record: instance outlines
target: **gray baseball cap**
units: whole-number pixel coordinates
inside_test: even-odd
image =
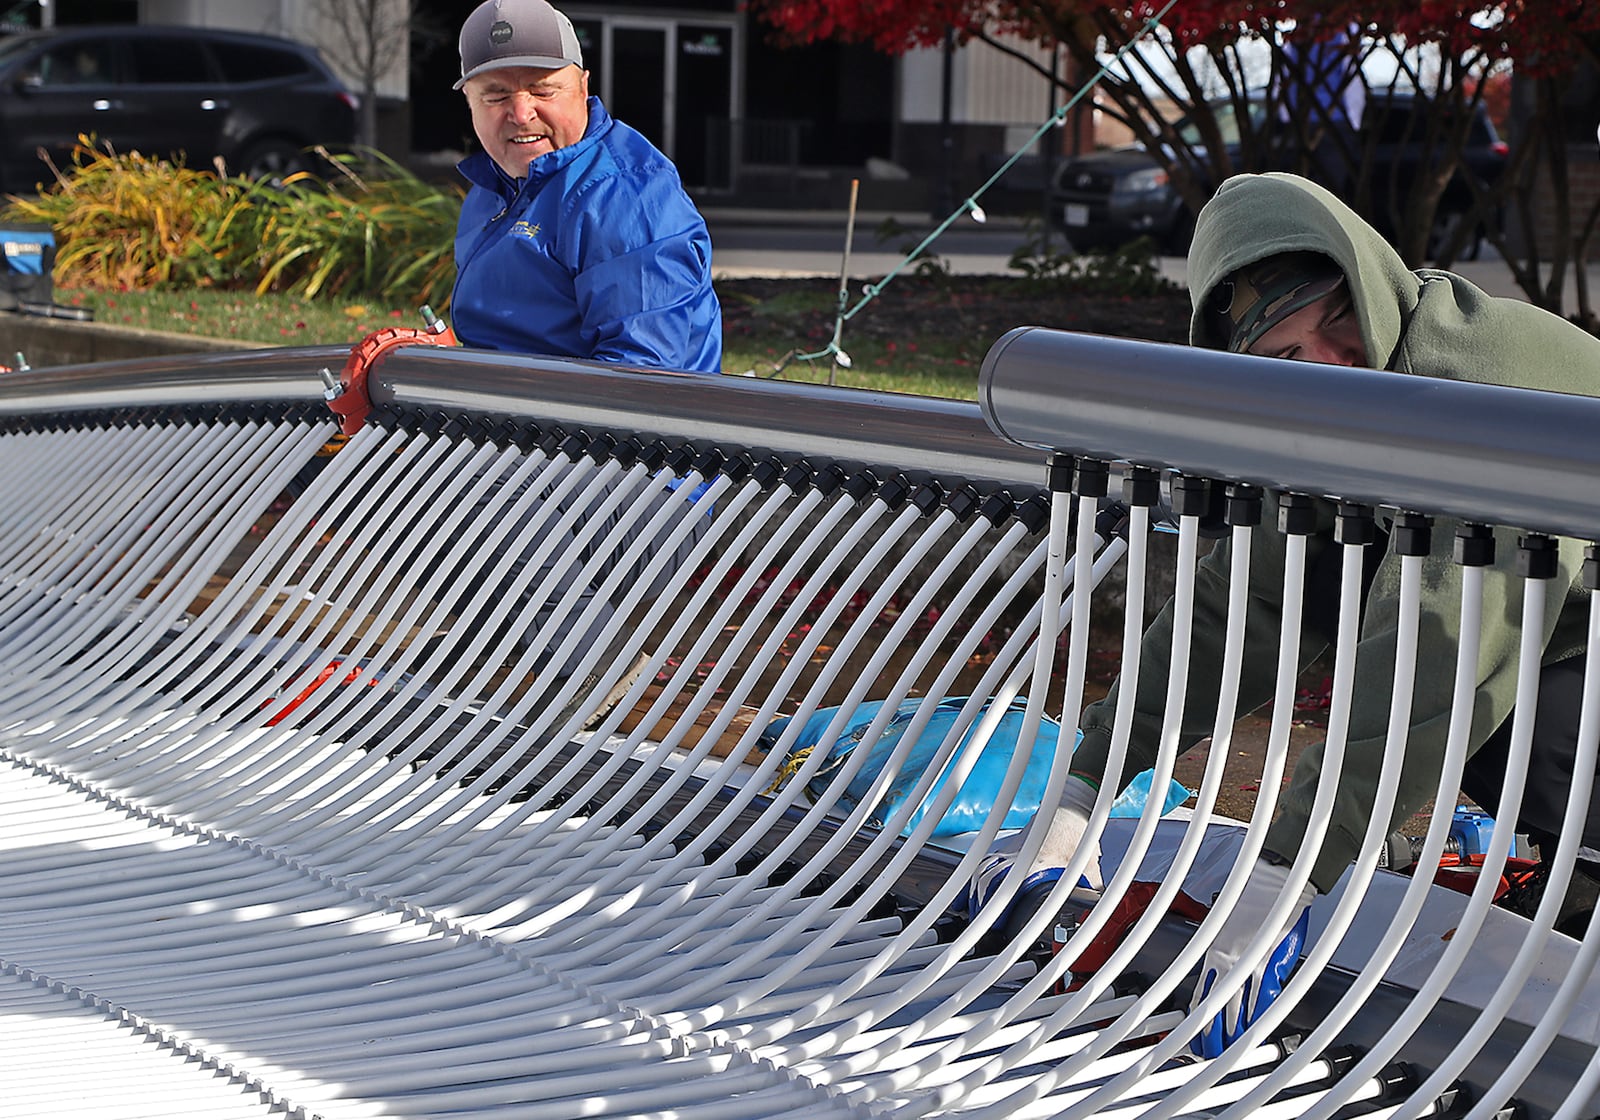
[[[567,16],[543,0],[484,0],[463,23],[459,39],[461,78],[452,87],[458,91],[470,79],[482,73],[506,67],[528,67],[557,70],[569,65],[583,67],[582,51],[574,28]]]

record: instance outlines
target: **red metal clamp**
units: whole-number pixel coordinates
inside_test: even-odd
[[[382,355],[406,345],[454,346],[459,344],[451,328],[424,307],[424,317],[429,322],[426,328],[389,327],[371,333],[354,346],[336,382],[326,368],[322,372],[326,387],[324,395],[329,407],[341,419],[341,432],[348,437],[359,432],[371,410],[372,405],[367,382],[369,370]]]

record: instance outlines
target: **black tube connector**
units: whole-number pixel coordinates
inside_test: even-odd
[[[1074,461],[1072,457],[1058,452],[1051,459],[1048,466],[1046,486],[1053,493],[1069,493],[1073,490],[1074,474]]]
[[[930,516],[946,502],[947,490],[937,482],[929,480],[917,486],[911,496],[911,501],[923,516]]]
[[[1423,514],[1401,510],[1394,518],[1391,536],[1396,554],[1403,556],[1425,556],[1430,553],[1432,545],[1432,520]]]
[[[830,464],[813,474],[808,476],[810,483],[825,497],[830,497],[846,484],[847,478],[846,472],[836,464]]]
[[[1125,470],[1122,489],[1124,503],[1129,506],[1155,507],[1160,501],[1160,473],[1152,468],[1141,466],[1133,466]]]
[[[630,436],[618,442],[612,453],[613,457],[620,466],[625,469],[630,468],[637,463],[645,448],[643,443],[638,437]]]
[[[714,447],[699,454],[693,462],[693,469],[701,475],[703,479],[710,479],[719,474],[725,469],[728,459],[727,454],[718,448]]]
[[[871,470],[862,469],[847,478],[843,485],[846,494],[854,500],[858,502],[880,487],[880,481]]]
[[[1211,480],[1202,477],[1173,474],[1170,484],[1171,504],[1174,513],[1180,517],[1189,516],[1205,519],[1214,513]]]
[[[1316,508],[1313,499],[1307,495],[1296,493],[1279,494],[1277,524],[1279,531],[1287,535],[1307,536],[1316,530]]]
[[[1109,489],[1110,468],[1106,461],[1088,458],[1079,458],[1076,464],[1077,482],[1076,491],[1080,496],[1098,499],[1107,496]]]
[[[1018,505],[1015,510],[1015,515],[1030,533],[1037,533],[1047,529],[1050,519],[1050,501],[1047,495],[1040,493],[1035,493]]]
[[[977,512],[994,527],[998,527],[1017,514],[1019,504],[1009,491],[1004,489],[993,492],[980,500]],[[970,494],[975,498],[977,493],[968,489],[962,494]],[[959,514],[959,501],[951,503],[956,506]]]
[[[538,446],[545,455],[552,458],[562,454],[568,436],[564,429],[558,425],[552,425],[540,435]]]
[[[683,444],[675,447],[667,452],[664,465],[672,474],[681,477],[687,474],[692,467],[697,457],[697,450],[689,444]]]
[[[672,450],[671,446],[663,440],[657,438],[646,444],[637,460],[652,472],[660,470],[667,460]]]
[[[1519,537],[1516,569],[1518,574],[1524,578],[1541,580],[1553,578],[1557,574],[1559,563],[1558,547],[1554,538],[1541,534],[1529,534]]]
[[[946,501],[947,507],[959,523],[965,523],[975,514],[982,513],[987,516],[987,502],[971,484],[961,486],[949,494]],[[1012,503],[1008,494],[1002,492],[1005,511],[1004,516],[1009,516]],[[991,518],[991,523],[998,524]]]
[[[1486,567],[1494,563],[1496,551],[1496,542],[1492,531],[1488,526],[1467,522],[1458,526],[1454,535],[1453,556],[1456,563],[1470,567]]]
[[[583,456],[589,441],[583,434],[573,434],[567,436],[561,441],[558,450],[561,455],[575,462]]]
[[[769,492],[782,482],[787,469],[784,464],[777,456],[773,455],[765,458],[756,463],[751,476],[762,492]]]
[[[808,460],[802,458],[787,468],[782,477],[783,484],[793,492],[799,493],[812,484],[815,476],[815,486],[825,495],[838,485],[842,478],[842,474],[829,485],[826,485]]]
[[[1361,503],[1339,502],[1334,529],[1334,538],[1337,543],[1348,545],[1371,545],[1376,539],[1376,521],[1373,507]]]
[[[1255,527],[1261,524],[1263,513],[1263,493],[1260,487],[1241,483],[1231,483],[1226,486],[1224,518],[1227,525],[1239,527]]]
[[[911,485],[904,475],[897,472],[880,484],[876,496],[888,509],[895,510],[905,503],[911,492]]]

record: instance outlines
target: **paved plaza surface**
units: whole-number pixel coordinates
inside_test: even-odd
[[[702,205],[712,235],[714,273],[725,277],[840,276],[849,226],[847,212],[736,208]],[[1038,227],[1015,217],[994,217],[981,224],[964,215],[948,225],[928,247],[953,273],[1021,275],[1007,267],[1013,251],[1038,235]],[[858,212],[850,239],[849,277],[876,280],[902,265],[906,254],[945,220],[918,213]],[[1451,268],[1493,295],[1526,299],[1505,262],[1487,245],[1480,260],[1459,262]],[[1161,272],[1180,286],[1187,283],[1186,259],[1177,255],[1158,258]],[[1588,266],[1590,290],[1600,302],[1600,264]],[[880,238],[879,230],[888,218],[903,229],[887,240]],[[1068,249],[1066,238],[1053,231],[1048,246],[1057,253]],[[1576,310],[1574,278],[1569,269],[1567,309]]]

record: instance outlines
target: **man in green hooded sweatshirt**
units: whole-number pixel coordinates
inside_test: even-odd
[[[1243,353],[1584,395],[1600,395],[1600,339],[1528,303],[1489,296],[1460,276],[1437,270],[1409,270],[1392,247],[1332,193],[1296,175],[1240,175],[1226,182],[1199,215],[1189,257],[1191,344]],[[1379,547],[1369,548],[1347,743],[1331,824],[1275,952],[1252,968],[1224,1008],[1191,1044],[1204,1057],[1219,1054],[1272,1002],[1297,960],[1312,898],[1332,889],[1357,852],[1370,819],[1384,751],[1398,627],[1399,557]],[[1102,783],[1122,784],[1154,763],[1163,718],[1173,622],[1170,602],[1144,634],[1127,758],[1120,774],[1106,770],[1118,690],[1084,710],[1071,775],[1042,847],[1001,922],[1012,929],[1036,909],[1085,838],[1090,810]],[[1574,755],[1588,610],[1580,542],[1560,540],[1556,577],[1547,581],[1541,681],[1527,788],[1516,820],[1549,858],[1561,822]],[[1448,729],[1462,584],[1461,567],[1452,560],[1453,526],[1435,525],[1424,566],[1417,678],[1393,827],[1424,806],[1438,784]],[[1516,534],[1497,529],[1493,564],[1485,570],[1483,628],[1464,792],[1493,813],[1504,777],[1517,675],[1522,578],[1516,573]],[[1324,754],[1320,745],[1302,754],[1248,883],[1202,964],[1192,1007],[1233,967],[1289,886],[1289,869],[1306,833]],[[1228,592],[1229,542],[1223,539],[1200,564],[1180,751],[1211,735],[1218,700]],[[1302,667],[1318,657],[1335,637],[1341,549],[1333,542],[1334,506],[1317,501],[1318,529],[1308,540]],[[1249,632],[1275,636],[1281,619],[1283,540],[1269,507],[1251,549]],[[1238,710],[1251,711],[1270,699],[1276,678],[1276,638],[1246,644]],[[1600,862],[1600,812],[1590,807],[1572,892],[1593,898]],[[996,849],[976,874],[966,903],[974,915],[1011,869],[1010,858]],[[1586,913],[1563,928],[1580,934]],[[1098,844],[1088,874],[1098,877]]]

